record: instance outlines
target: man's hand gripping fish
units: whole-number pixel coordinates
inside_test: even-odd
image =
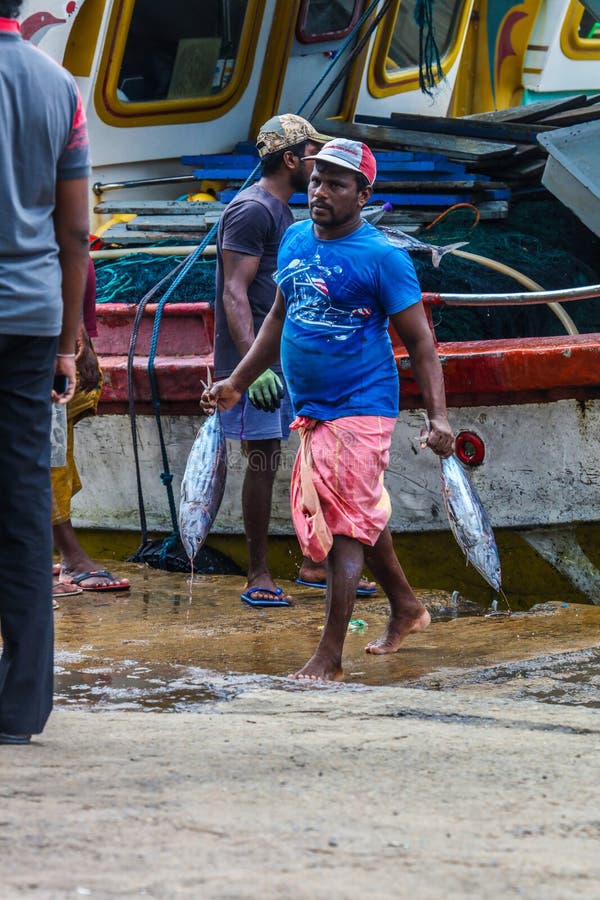
[[[447,458],[440,458],[441,470],[442,495],[452,533],[466,558],[482,576],[488,584],[503,596],[508,606],[508,602],[501,585],[501,568],[498,551],[490,521],[480,498],[467,472],[453,453]],[[430,426],[426,417],[426,427]]]

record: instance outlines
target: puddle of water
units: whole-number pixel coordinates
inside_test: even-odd
[[[294,607],[273,609],[250,609],[239,601],[245,579],[235,576],[196,576],[190,597],[189,577],[179,573],[167,573],[132,564],[122,564],[118,571],[131,579],[132,590],[122,594],[87,594],[63,599],[56,615],[56,698],[58,705],[131,710],[200,710],[215,702],[261,686],[289,690],[316,688],[290,681],[286,676],[303,665],[317,645],[323,624],[324,593],[284,581],[281,585],[295,596]],[[317,688],[349,690],[392,684],[442,688],[485,683],[497,689],[517,689],[546,702],[571,702],[589,705],[600,680],[600,650],[600,607],[552,603],[532,613],[517,613],[510,617],[491,616],[489,606],[463,602],[444,592],[422,591],[418,595],[433,613],[434,623],[425,633],[410,636],[399,653],[380,657],[365,654],[364,645],[383,630],[388,608],[384,596],[357,600],[353,616],[367,623],[364,632],[348,633],[344,651],[345,685]],[[590,657],[573,656],[571,665],[562,667],[568,653],[590,652]]]
[[[572,653],[566,652],[554,657],[546,656],[517,663],[510,663],[481,670],[475,673],[442,673],[445,688],[475,685],[505,686],[514,699],[532,699],[556,705],[573,705],[600,710],[600,649],[593,648]],[[439,690],[439,683],[435,682],[432,686]]]

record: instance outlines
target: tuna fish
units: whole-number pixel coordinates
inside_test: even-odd
[[[218,511],[223,497],[227,472],[226,441],[219,413],[217,409],[207,420],[199,431],[189,454],[181,486],[181,495],[179,513],[179,528],[181,540],[192,564],[198,552],[206,540]]]
[[[443,256],[469,243],[464,241],[445,245],[438,246],[423,242],[395,227],[378,225],[377,227],[387,238],[393,245],[411,252],[416,252],[431,253],[432,263],[434,267],[438,267]]]
[[[486,512],[475,488],[468,474],[455,456],[451,456],[441,460],[442,493],[451,529],[466,558],[495,591],[501,592],[501,570],[498,552],[493,532]]]

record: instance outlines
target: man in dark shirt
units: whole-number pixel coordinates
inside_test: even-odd
[[[262,160],[260,181],[243,190],[228,206],[220,221],[217,239],[217,263],[215,321],[215,374],[217,378],[227,377],[249,350],[275,298],[276,286],[273,278],[281,237],[294,218],[287,203],[293,193],[306,191],[313,164],[301,158],[317,152],[327,139],[318,134],[307,121],[292,113],[274,117],[262,126],[257,139],[257,147]],[[242,493],[242,508],[249,560],[246,587],[241,598],[251,605],[277,606],[288,605],[290,600],[274,582],[267,561],[268,530],[274,481],[280,458],[280,440],[287,439],[293,415],[278,360],[242,397],[235,407],[222,415],[226,437],[244,442],[247,456],[247,464]],[[251,400],[266,397],[270,412],[255,408]]]
[[[79,92],[72,76],[21,37],[18,21],[21,0],[0,0],[0,283],[0,562],[4,585],[0,597],[0,617],[3,647],[0,662],[0,744],[24,744],[43,729],[52,707],[53,671],[52,553],[50,466],[51,393],[54,400],[66,404],[75,389],[75,344],[88,267],[88,191],[89,153],[86,125]],[[58,395],[52,388],[54,374],[67,377]]]

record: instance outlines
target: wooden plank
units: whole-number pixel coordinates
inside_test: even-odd
[[[163,242],[172,244],[176,243],[193,245],[198,244],[204,235],[192,236],[189,232],[185,233],[152,231],[135,231],[127,228],[125,224],[120,223],[110,227],[102,236],[103,243],[121,246],[139,247],[141,253],[145,247],[152,247]],[[440,210],[432,209],[408,209],[400,207],[386,214],[382,220],[383,224],[396,225],[403,230],[412,231],[430,223],[438,216]],[[481,220],[494,220],[507,218],[508,213],[508,203],[503,200],[497,201],[481,201],[476,203]],[[292,210],[296,221],[308,219],[309,214],[306,208]]]
[[[193,166],[199,168],[226,168],[233,167],[237,169],[247,169],[250,173],[260,161],[258,154],[253,155],[232,153],[230,154],[192,155],[185,155],[181,157],[182,164]]]
[[[494,176],[504,179],[507,172],[511,171],[523,163],[532,160],[537,160],[545,158],[546,154],[541,145],[531,145],[517,145],[515,152],[509,156],[504,156],[494,160],[490,163],[486,160],[480,160],[472,162],[469,167],[478,174],[482,172],[489,172],[492,167]]]
[[[436,158],[432,157],[415,160],[401,164],[396,162],[392,159],[382,159],[380,154],[374,153],[377,163],[377,169],[379,174],[388,173],[396,175],[403,172],[408,173],[418,172],[435,173],[444,173],[454,175],[464,174],[465,170],[465,166],[461,163],[451,162],[446,158]]]
[[[443,208],[458,203],[470,203],[483,196],[469,191],[444,194],[425,193],[421,194],[417,193],[412,194],[380,192],[376,191],[372,195],[374,202],[384,202],[401,204],[413,206],[434,206]],[[501,191],[490,191],[485,194],[486,199],[495,200],[508,200],[510,196],[510,190],[507,188]]]
[[[600,103],[595,103],[582,108],[556,114],[547,118],[545,122],[556,127],[567,127],[571,125],[580,124],[600,118]]]
[[[391,122],[383,117],[363,116],[356,116],[356,122],[364,124],[375,124],[384,125],[388,123],[396,127],[412,131],[443,134],[451,134],[474,138],[496,141],[531,143],[537,143],[537,134],[550,126],[543,125],[533,125],[520,123],[468,120],[461,118],[455,118],[398,113],[393,112],[390,117]]]
[[[557,100],[545,101],[538,101],[530,104],[482,113],[471,114],[460,118],[466,120],[473,120],[499,122],[507,121],[532,123],[544,120],[549,115],[565,110],[575,109],[586,105],[590,99],[587,95],[583,94]]]
[[[155,246],[161,242],[198,244],[204,235],[193,236],[188,233],[136,231],[128,229],[123,223],[109,227],[102,235],[101,239],[106,244],[114,243],[120,246]]]
[[[227,180],[232,180],[240,182],[244,182],[251,175],[252,170],[241,168],[224,168],[214,167],[216,168],[194,169],[193,176],[197,181],[208,180],[220,181]],[[256,173],[253,179],[254,182],[260,177],[260,173]]]
[[[460,137],[455,135],[430,135],[383,126],[363,125],[352,123],[329,121],[328,126],[330,131],[352,139],[365,142],[373,149],[377,147],[384,148],[412,149],[442,153],[452,159],[471,161],[478,160],[491,160],[515,153],[515,145]]]
[[[174,232],[182,234],[187,233],[201,236],[218,221],[219,215],[201,217],[195,216],[138,216],[125,224],[128,231],[145,231],[149,232],[158,231],[167,233]]]
[[[178,200],[103,200],[94,207],[94,213],[111,215],[120,214],[153,215],[171,216],[186,215],[204,216],[208,213],[219,214],[225,208],[225,204],[216,201],[212,202],[194,202]]]
[[[401,192],[434,192],[469,191],[473,193],[491,190],[505,190],[507,186],[504,182],[494,181],[473,177],[465,180],[441,181],[428,181],[424,180],[412,181],[395,181],[391,182],[375,180],[375,187],[388,191]]]

